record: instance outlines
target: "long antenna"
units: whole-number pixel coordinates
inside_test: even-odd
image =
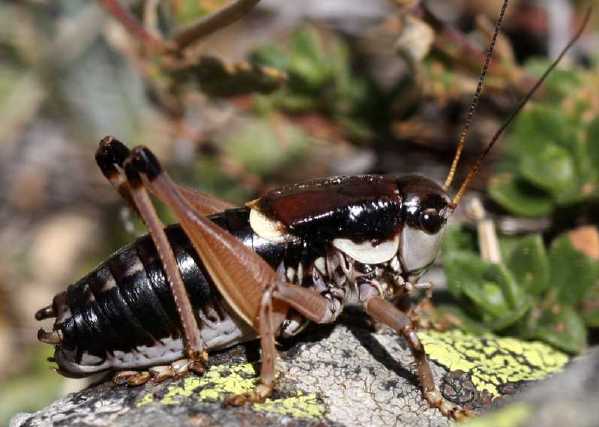
[[[497,141],[532,97],[547,78],[560,62],[566,54],[581,36],[589,21],[592,13],[592,6],[589,6],[586,13],[582,24],[574,36],[562,51],[557,58],[548,68],[527,94],[520,102],[516,108],[500,128],[496,132],[483,152],[472,167],[457,193],[452,200],[452,204],[454,208],[459,204],[469,185],[479,172],[482,162],[490,151]]]
[[[468,111],[464,126],[460,134],[459,140],[453,160],[447,177],[443,186],[444,190],[447,191],[451,185],[455,176],[457,169],[464,147],[466,138],[470,130],[473,118],[483,90],[485,80],[492,57],[501,26],[508,6],[508,0],[504,0],[499,16],[495,25],[494,32],[485,57],[485,61],[483,65],[477,87]]]

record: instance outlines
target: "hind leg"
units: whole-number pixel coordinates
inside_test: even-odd
[[[184,340],[184,356],[190,360],[189,370],[200,373],[204,372],[204,363],[207,359],[207,354],[205,346],[201,338],[197,321],[172,249],[164,231],[164,226],[160,220],[139,176],[135,171],[123,172],[125,156],[129,157],[129,150],[121,143],[111,138],[105,138],[101,142],[95,158],[103,172],[120,193],[139,214],[148,228],[151,237],[155,245],[163,266],[169,283],[182,325]],[[135,382],[140,381],[146,376],[134,377],[130,380]]]
[[[100,141],[98,149],[95,156],[96,161],[103,174],[128,204],[130,208],[139,213],[137,207],[132,199],[130,186],[123,171],[125,162],[131,153],[128,147],[113,137],[107,136]],[[180,185],[176,185],[176,188],[197,211],[204,215],[208,215],[219,212],[236,207],[230,203],[203,192]]]

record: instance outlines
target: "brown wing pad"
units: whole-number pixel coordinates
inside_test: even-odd
[[[203,215],[209,215],[229,209],[235,208],[236,206],[230,203],[205,193],[179,184],[177,187],[182,196],[183,196],[196,211]]]

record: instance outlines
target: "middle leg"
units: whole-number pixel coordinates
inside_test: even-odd
[[[297,285],[284,282],[281,276],[281,280],[264,291],[261,302],[259,320],[259,332],[261,343],[262,355],[261,382],[253,392],[231,396],[225,403],[229,405],[238,406],[248,402],[260,402],[270,395],[273,389],[275,376],[275,360],[276,356],[275,341],[275,331],[281,326],[273,321],[273,301],[281,301],[292,307],[309,320],[320,324],[333,322],[336,317],[335,305],[317,292]]]
[[[390,327],[405,338],[408,344],[416,361],[417,369],[417,375],[422,388],[424,397],[431,406],[437,408],[445,415],[457,420],[465,419],[469,414],[469,412],[444,399],[441,393],[434,382],[432,373],[429,362],[411,321],[407,315],[398,309],[391,303],[380,297],[376,296],[369,299],[364,303],[365,311],[375,320]]]

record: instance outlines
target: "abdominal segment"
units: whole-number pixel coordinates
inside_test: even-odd
[[[55,297],[53,304],[57,317],[54,329],[61,333],[61,342],[56,351],[55,358],[63,374],[74,376],[83,375],[107,369],[134,368],[171,362],[183,357],[183,333],[176,306],[158,254],[150,237],[144,236],[116,253],[98,268]],[[209,351],[255,338],[255,334],[234,312],[218,293],[203,268],[191,244],[179,226],[169,226],[166,231],[190,299],[200,321],[200,337]]]

